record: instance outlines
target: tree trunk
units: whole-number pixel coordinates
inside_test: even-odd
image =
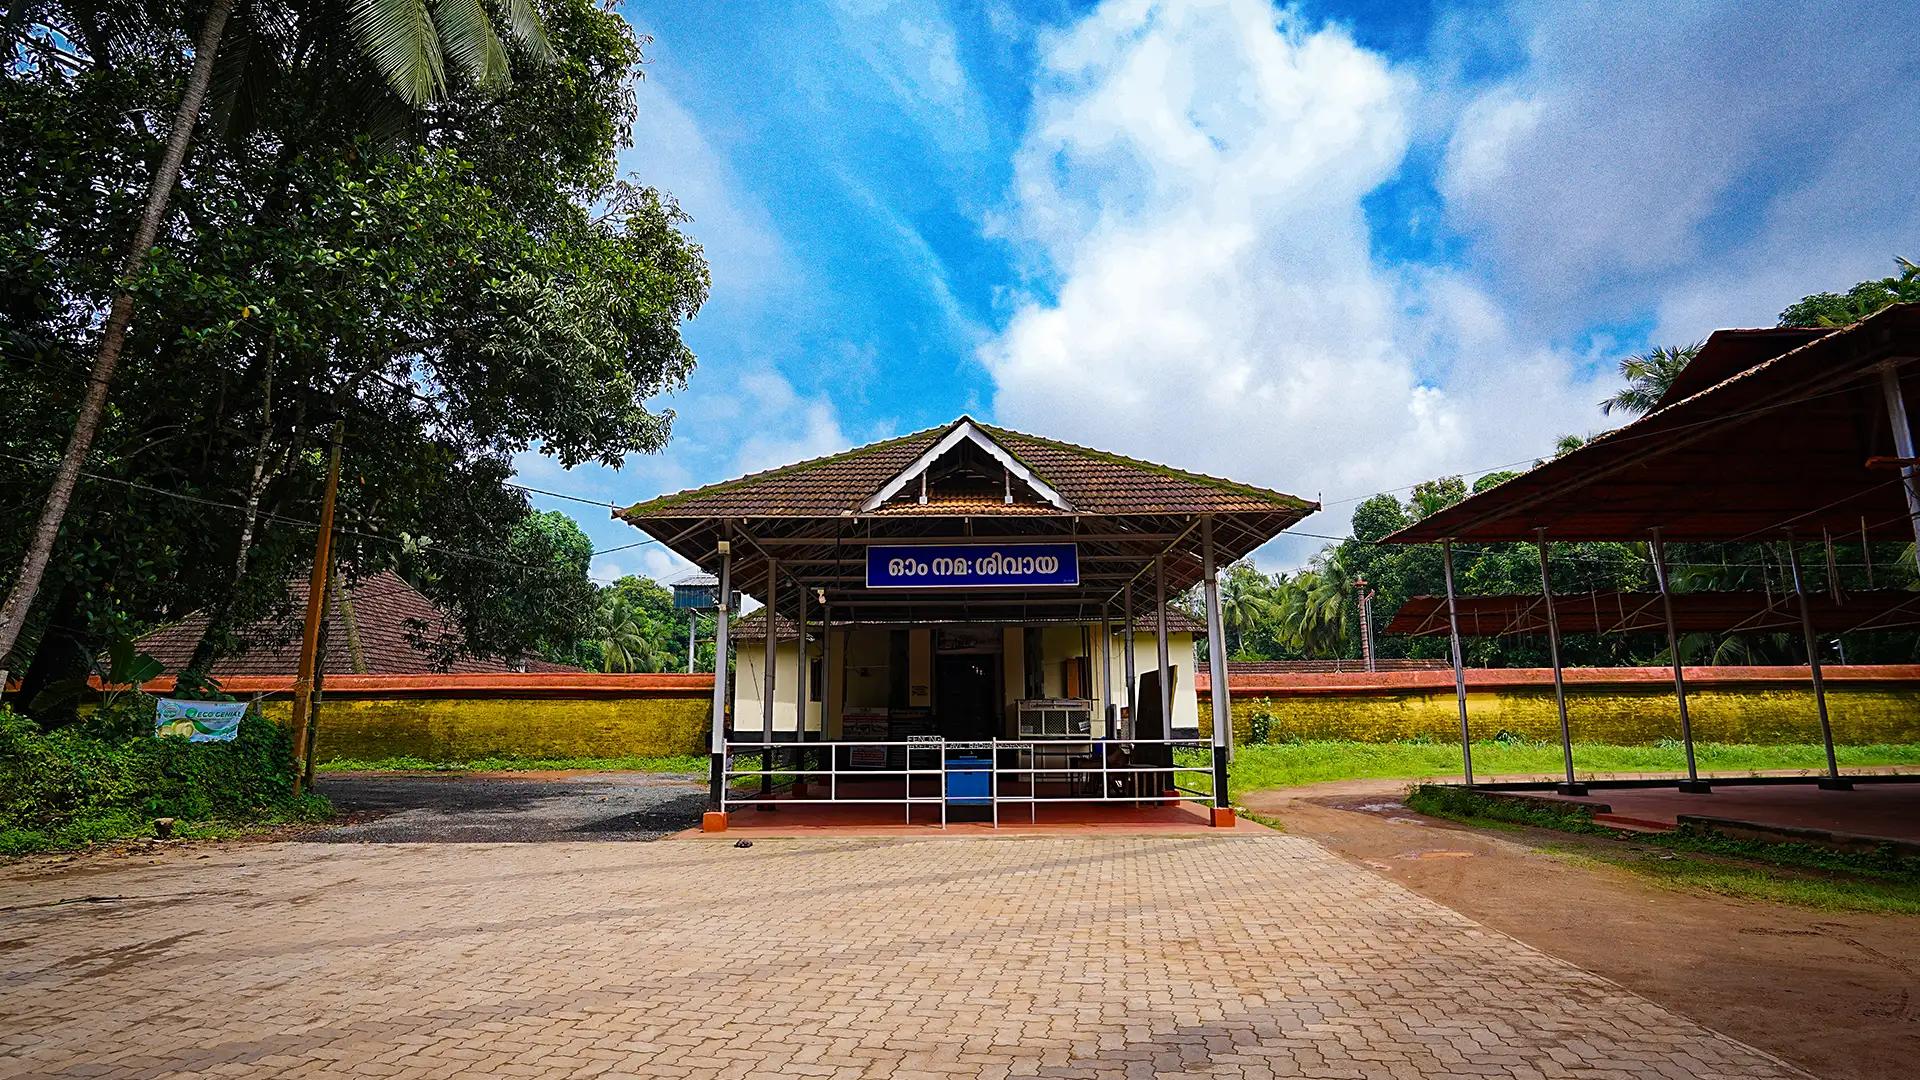
[[[195,65],[170,131],[166,148],[150,182],[145,208],[118,280],[123,290],[113,300],[75,426],[22,560],[21,568],[0,610],[0,663],[13,650],[40,584],[90,447],[101,423],[108,390],[132,320],[134,300],[129,290],[157,238],[207,93],[218,47],[237,0],[213,0],[195,48]]]
[[[213,664],[235,607],[235,601],[249,565],[251,544],[256,527],[259,505],[270,477],[266,465],[271,448],[274,377],[278,351],[273,340],[269,340],[266,347],[263,393],[262,429],[246,497],[244,514],[232,576],[226,595],[209,610],[209,617],[189,661],[181,673],[203,677]]]

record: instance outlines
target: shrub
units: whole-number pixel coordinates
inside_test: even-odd
[[[1252,711],[1249,720],[1249,742],[1253,744],[1266,744],[1270,742],[1275,718],[1272,712],[1270,700],[1262,698]]]
[[[141,734],[129,736],[139,705],[132,703],[72,728],[43,733],[31,722],[0,705],[0,854],[14,854],[150,833],[152,818],[171,817],[184,822],[242,823],[323,815],[327,804],[316,796],[296,800],[292,793],[293,757],[290,736],[282,727],[249,713],[232,743],[191,743],[183,739],[152,737],[150,719]]]

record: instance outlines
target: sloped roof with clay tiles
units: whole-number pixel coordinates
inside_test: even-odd
[[[981,423],[964,416],[950,424],[639,503],[619,513],[628,520],[642,518],[831,516],[853,511],[960,424],[971,423],[1048,484],[1082,514],[1174,514],[1294,511],[1315,509],[1313,502],[1283,493]],[[1012,506],[982,498],[945,512],[987,516],[1061,513],[1048,507]],[[888,507],[882,513],[941,513],[928,506]]]
[[[1092,621],[1137,599],[1143,609],[1156,589],[1175,596],[1201,580],[1209,545],[1217,566],[1241,558],[1318,508],[1316,503],[1279,492],[961,418],[954,422],[835,454],[641,502],[615,513],[708,573],[730,565],[734,587],[764,599],[773,578],[809,589],[815,601],[833,604],[837,623],[1002,623]],[[1028,543],[1073,543],[1080,566],[1079,581],[1062,585],[1021,584],[895,589],[868,586],[863,568],[872,545]],[[775,588],[781,613],[797,614],[799,589]]]

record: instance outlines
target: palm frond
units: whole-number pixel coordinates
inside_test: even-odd
[[[445,92],[446,78],[439,34],[424,0],[351,0],[350,24],[363,54],[399,96],[410,105],[422,105]]]
[[[433,16],[447,64],[483,87],[499,86],[510,78],[506,50],[480,0],[434,0]]]
[[[556,54],[546,34],[544,25],[531,0],[504,0],[503,5],[509,35],[527,49],[534,60],[540,63],[550,63],[556,59]]]

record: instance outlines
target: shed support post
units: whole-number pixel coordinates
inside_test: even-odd
[[[820,740],[827,745],[823,748],[822,763],[827,765],[830,773],[836,766],[831,762],[836,751],[829,738],[829,720],[833,705],[833,696],[842,681],[837,677],[834,665],[832,605],[826,601],[822,596],[822,659],[820,683],[821,706],[820,727]]]
[[[1664,543],[1657,526],[1651,530],[1649,549],[1662,604],[1673,674],[1687,774],[1687,778],[1678,785],[1680,792],[1706,794],[1712,792],[1710,783],[1699,778],[1683,668],[1683,658],[1680,650],[1667,567],[1664,555]]]
[[[1155,607],[1157,654],[1160,707],[1163,738],[1173,739],[1172,696],[1170,681],[1170,656],[1167,625],[1167,602],[1164,555],[1156,555],[1154,562],[1155,580]]]
[[[1134,613],[1132,583],[1128,582],[1123,589],[1123,631],[1124,641],[1123,652],[1124,698],[1127,715],[1123,729],[1127,739],[1135,738],[1137,711],[1137,682],[1135,649],[1137,642]]]
[[[760,792],[763,799],[770,798],[772,785],[775,695],[776,685],[775,669],[777,657],[777,607],[778,569],[777,560],[769,556],[766,562],[767,570],[764,629],[764,658],[762,698],[762,735]],[[762,812],[772,809],[771,803],[763,801],[755,807]]]
[[[1815,633],[1798,558],[1790,533],[1786,544],[1795,593],[1797,598],[1818,718],[1820,724],[1827,765],[1827,775],[1819,780],[1818,785],[1822,790],[1850,790],[1853,783],[1839,775],[1824,687],[1823,673],[1819,653],[1819,642]]]
[[[1099,657],[1101,672],[1101,692],[1103,716],[1106,720],[1105,735],[1109,740],[1118,737],[1118,710],[1115,706],[1112,672],[1113,650],[1113,639],[1111,631],[1110,608],[1103,608],[1098,630],[1101,646]]]
[[[805,795],[808,777],[804,771],[808,768],[806,749],[810,675],[808,636],[808,598],[806,588],[802,582],[798,587],[798,620],[797,669],[795,683],[795,745],[791,756],[797,770],[793,784],[793,793],[797,796]]]
[[[697,655],[697,643],[698,613],[697,609],[691,609],[689,613],[689,644],[686,670],[688,674],[693,674]]]
[[[1212,518],[1206,516],[1201,523],[1203,566],[1203,584],[1210,667],[1210,703],[1212,735],[1213,805],[1217,810],[1231,806],[1228,787],[1231,747],[1228,735],[1232,724],[1232,715],[1223,619],[1216,569]]]
[[[1550,581],[1548,557],[1549,548],[1545,529],[1537,529],[1536,536],[1548,630],[1551,668],[1563,751],[1564,780],[1556,789],[1560,794],[1577,796],[1587,794],[1586,785],[1576,782],[1560,650],[1560,643],[1554,599]]]
[[[1463,763],[1463,785],[1470,788],[1474,784],[1468,705],[1464,674],[1463,653],[1459,627],[1450,540],[1444,540],[1441,546],[1448,611],[1452,662],[1459,718]]]
[[[710,753],[710,810],[724,813],[725,757],[725,722],[728,699],[729,605],[731,595],[731,546],[723,542],[719,580],[719,604],[716,615],[716,646]]]
[[[1883,392],[1887,405],[1896,454],[1906,462],[1914,461],[1916,454],[1910,418],[1904,399],[1898,369],[1891,362],[1880,369]],[[1916,542],[1916,560],[1920,563],[1920,470],[1912,464],[1903,464],[1900,469],[1905,496]]]

